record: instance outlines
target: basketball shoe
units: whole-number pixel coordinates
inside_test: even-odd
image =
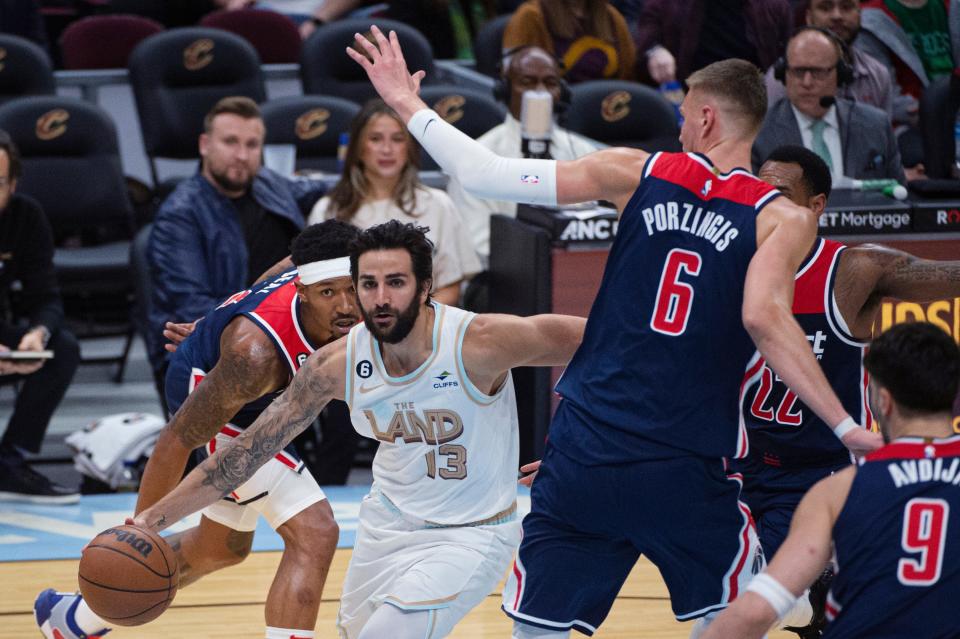
[[[75,593],[63,593],[50,589],[46,589],[37,596],[34,605],[34,614],[38,627],[46,639],[99,639],[111,630],[107,628],[103,628],[91,633],[84,632],[78,623],[76,617],[77,609],[82,601],[82,595]]]
[[[813,612],[812,618],[809,624],[803,627],[784,627],[784,630],[796,633],[802,639],[814,639],[821,637],[826,626],[826,598],[835,575],[832,569],[828,567],[810,587],[808,596]]]

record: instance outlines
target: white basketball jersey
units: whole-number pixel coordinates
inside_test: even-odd
[[[438,524],[462,524],[486,519],[511,507],[516,498],[518,461],[518,422],[512,378],[509,372],[501,388],[492,396],[479,391],[465,373],[461,352],[464,335],[475,314],[434,302],[433,351],[417,369],[399,378],[387,375],[379,345],[362,322],[350,331],[347,348],[346,397],[354,428],[362,435],[381,442],[373,463],[374,485],[406,515]]]

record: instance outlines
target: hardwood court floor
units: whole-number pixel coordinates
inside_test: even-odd
[[[154,622],[139,628],[119,628],[109,635],[109,639],[171,639],[175,637],[222,639],[261,639],[263,635],[263,603],[280,556],[278,552],[252,554],[243,564],[213,574],[179,593],[171,609]],[[625,638],[686,639],[692,625],[675,622],[671,613],[666,589],[657,570],[642,558],[629,578],[604,625],[594,636],[603,639]],[[35,595],[46,586],[68,591],[76,588],[77,561],[0,562],[0,639],[27,639],[40,636],[32,618],[32,605]],[[459,639],[502,639],[510,637],[510,622],[500,609],[499,585],[496,594],[490,596],[461,622],[450,636]],[[337,637],[334,624],[343,579],[351,550],[337,550],[321,605],[317,629],[317,639]],[[797,636],[790,633],[770,633],[770,639],[785,639]]]

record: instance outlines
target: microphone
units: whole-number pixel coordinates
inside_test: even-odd
[[[525,158],[542,159],[551,159],[550,150],[553,122],[553,97],[548,91],[540,90],[532,90],[523,92],[521,108],[521,150]]]
[[[819,97],[819,104],[822,108],[827,109],[834,105],[836,102],[836,98],[833,96],[825,96],[827,95]]]

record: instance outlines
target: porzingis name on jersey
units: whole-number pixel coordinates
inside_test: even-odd
[[[686,202],[668,201],[643,209],[641,213],[649,236],[653,236],[655,232],[674,231],[683,231],[704,239],[712,243],[718,252],[723,252],[739,234],[739,230],[732,226],[732,222],[720,214]]]

